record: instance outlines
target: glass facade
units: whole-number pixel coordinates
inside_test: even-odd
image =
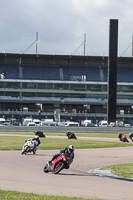
[[[42,110],[46,112],[53,112],[56,108],[60,108],[63,113],[65,109],[65,111],[70,112],[75,108],[79,113],[83,112],[102,113],[107,113],[107,94],[108,96],[107,89],[108,87],[107,82],[97,82],[91,81],[93,82],[81,81],[45,81],[47,80],[41,81],[23,80],[17,79],[19,80],[12,79],[8,80],[4,79],[0,79],[0,110],[22,110],[23,107],[28,107],[28,111],[38,111],[36,104],[40,100],[42,104]],[[131,103],[129,106],[125,101],[129,100],[133,100],[133,83],[126,84],[121,82],[117,84],[117,99],[124,103],[122,104],[118,104],[117,109],[117,113],[124,109],[126,113],[133,112]],[[89,105],[89,110],[85,110],[85,104]],[[49,100],[49,98],[55,98],[55,100]],[[42,100],[46,98],[46,102]],[[81,100],[85,99],[85,103]],[[86,100],[88,101],[86,104]],[[77,101],[76,103],[73,101]],[[126,104],[125,106],[124,101]],[[61,98],[59,99],[56,98]]]
[[[8,81],[4,81],[4,80],[0,82],[0,96],[21,97],[55,97],[68,98],[66,97],[75,98],[94,98],[107,99],[107,82],[101,83],[103,82],[85,82],[84,85],[82,81],[82,83],[76,82],[68,82],[68,80],[65,84],[64,81],[56,82],[53,81],[49,83],[49,81],[39,82],[22,81],[21,80],[15,81],[16,80]],[[118,83],[117,88],[117,98],[120,99],[133,99],[133,84],[128,85],[123,83]]]

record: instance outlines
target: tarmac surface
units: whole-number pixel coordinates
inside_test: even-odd
[[[89,170],[100,168],[105,166],[118,164],[133,163],[133,145],[128,147],[111,148],[95,149],[75,149],[75,158],[69,169],[62,170],[59,174],[55,175],[51,173],[44,173],[43,169],[47,161],[51,159],[54,154],[59,152],[59,150],[38,150],[36,155],[30,154],[25,155],[21,155],[21,151],[0,151],[0,190],[10,190],[23,192],[40,194],[61,196],[80,197],[96,199],[113,200],[132,200],[133,198],[132,192],[133,186],[133,182],[104,177],[96,176],[88,173]],[[111,138],[115,141],[116,139]]]

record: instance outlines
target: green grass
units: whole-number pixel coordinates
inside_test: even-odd
[[[22,193],[14,191],[6,191],[0,190],[0,200],[91,200],[91,199],[79,198],[71,197],[73,198],[67,197],[52,196],[42,195],[38,195],[31,193]],[[95,200],[97,199],[92,199],[94,200]]]
[[[100,137],[111,138],[118,138],[118,133],[114,134],[110,134],[106,133],[108,134],[103,133],[105,134],[97,133],[76,133],[75,131],[76,136],[79,137],[98,137],[102,138]],[[32,132],[0,132],[0,134],[8,134],[23,135],[34,135],[32,136],[36,135]],[[66,136],[66,134],[64,133],[56,133],[44,132],[43,131],[44,135],[48,136],[46,135],[50,136],[54,135],[55,136]],[[128,137],[127,138],[129,137],[128,134],[124,134]]]
[[[76,140],[60,139],[49,138],[45,137],[47,138],[40,138],[41,140],[41,145],[39,149],[43,150],[48,149],[60,149],[71,144],[73,144],[74,145],[76,149],[93,148],[103,148],[116,147],[120,147],[133,146],[133,144],[122,143],[118,141],[119,142],[111,142],[82,140]],[[0,200],[51,200],[90,200],[92,199],[78,198],[63,197],[53,196],[39,195],[9,191],[4,191],[0,190]],[[0,136],[0,150],[21,150],[25,140],[29,138],[28,135],[33,135],[34,137],[34,132],[9,132],[11,133],[5,132],[1,132],[0,134],[12,134],[27,135],[27,137],[21,137],[13,136],[15,137],[9,136]],[[111,173],[124,177],[129,178],[133,177],[133,163],[128,164],[118,165],[108,166],[101,169],[104,169],[111,170]],[[112,138],[116,138],[119,136],[116,134],[85,134],[79,133],[75,135],[79,137],[82,136],[87,137],[103,137]],[[47,136],[48,135],[52,135],[65,136],[65,133],[43,133]]]
[[[43,150],[50,149],[60,149],[70,145],[70,144],[74,145],[76,149],[94,148],[103,148],[120,147],[133,146],[133,144],[124,143],[118,142],[101,141],[85,140],[70,140],[66,138],[67,139],[53,138],[41,138],[41,144],[39,149]],[[24,145],[25,141],[25,140],[29,138],[27,135],[27,137],[7,136],[0,136],[0,150],[21,150],[23,145]]]
[[[79,149],[92,148],[101,148],[116,147],[120,147],[129,146],[129,145],[129,144],[117,142],[109,142],[101,141],[85,140],[77,140],[61,139],[54,139],[52,138],[48,139],[46,138],[44,142],[43,140],[41,147],[40,145],[40,149],[60,149],[66,147],[64,146],[69,146],[70,144],[74,145],[75,149]],[[132,146],[133,146],[131,143],[130,145]]]
[[[116,165],[108,166],[100,169],[103,170],[111,170],[111,174],[112,173],[119,176],[128,178],[132,178],[133,176],[133,163],[128,163],[130,164],[124,164]]]

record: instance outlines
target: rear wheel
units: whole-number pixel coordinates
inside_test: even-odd
[[[59,162],[55,165],[55,167],[53,173],[56,174],[57,174],[63,169],[64,165],[65,164],[61,161]]]
[[[36,148],[33,149],[33,154],[36,154]]]

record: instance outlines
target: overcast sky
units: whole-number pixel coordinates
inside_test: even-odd
[[[74,53],[74,55],[83,55],[84,51],[84,35],[86,32],[86,55],[101,55],[108,56],[109,46],[109,23],[110,19],[118,19],[118,56],[131,56],[131,47],[133,31],[133,0],[61,0],[0,0],[0,54],[4,51],[7,53],[36,53],[36,43],[32,43],[36,41],[36,34],[38,31],[38,40],[37,45],[39,54],[63,54],[69,55]]]

